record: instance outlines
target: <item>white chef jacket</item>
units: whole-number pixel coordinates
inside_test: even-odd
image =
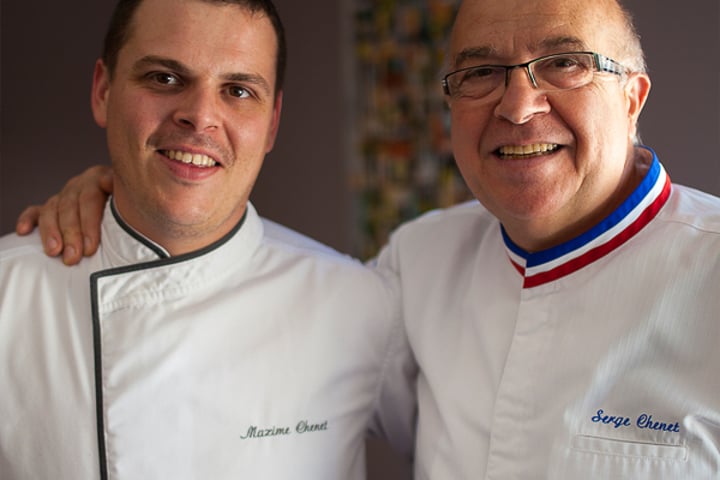
[[[497,220],[476,201],[426,216],[399,229],[378,260],[380,268],[392,268],[401,278],[406,330],[420,366],[418,435],[415,463],[417,480],[491,479],[496,480],[565,479],[720,480],[720,199],[671,183],[655,155],[648,175],[628,200],[593,230],[560,246],[537,253],[526,253],[505,236]]]
[[[411,451],[414,425],[414,366],[400,322],[396,285],[359,263],[260,217],[250,205],[243,222],[222,240],[200,252],[174,257],[130,229],[109,206],[102,222],[102,244],[97,254],[70,268],[44,255],[38,235],[22,238],[11,235],[0,239],[0,475],[3,480],[73,479],[171,480],[266,479],[362,479],[365,475],[364,439],[369,428],[387,437],[399,450]]]

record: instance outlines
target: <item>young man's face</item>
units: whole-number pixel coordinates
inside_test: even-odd
[[[134,228],[167,248],[173,254],[185,253],[213,242],[231,230],[243,215],[249,195],[266,153],[271,150],[277,131],[281,106],[281,95],[275,96],[277,39],[271,23],[266,16],[252,13],[236,5],[221,5],[195,0],[144,0],[134,15],[127,43],[121,48],[112,78],[102,62],[97,63],[93,85],[93,111],[99,126],[106,127],[110,153],[115,173],[114,198],[120,214]]]
[[[539,249],[577,233],[603,213],[627,180],[636,121],[650,85],[644,76],[631,75],[626,79],[611,73],[597,73],[589,84],[572,90],[546,91],[533,87],[525,70],[520,68],[511,71],[508,85],[481,99],[448,98],[452,121],[452,143],[456,159],[466,181],[477,198],[501,220],[514,240],[529,249]],[[487,64],[515,65],[549,54],[590,50],[622,62],[617,41],[623,31],[608,1],[542,0],[530,2],[523,0],[478,0],[464,3],[452,34],[450,53],[451,69]]]

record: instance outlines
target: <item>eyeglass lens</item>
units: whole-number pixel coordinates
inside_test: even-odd
[[[511,70],[523,67],[531,71],[538,88],[549,90],[577,88],[586,84],[592,80],[594,69],[594,59],[592,53],[570,53],[541,57],[525,64],[514,66],[481,66],[464,69],[448,75],[447,82],[449,93],[454,96],[478,98],[488,95],[505,83]]]

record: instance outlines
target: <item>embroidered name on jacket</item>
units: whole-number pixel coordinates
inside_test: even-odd
[[[304,434],[308,433],[328,430],[328,421],[326,420],[320,423],[311,423],[306,420],[301,420],[296,424],[294,428],[288,427],[279,427],[275,426],[269,427],[260,427],[256,425],[249,426],[245,434],[239,437],[244,440],[277,436],[287,436],[295,434]]]
[[[617,429],[621,428],[632,427],[634,426],[639,429],[662,431],[674,433],[680,433],[680,426],[678,421],[673,423],[664,421],[657,421],[651,414],[643,413],[636,417],[633,422],[630,417],[614,415],[607,415],[603,409],[599,409],[595,415],[591,417],[592,422],[606,424]]]

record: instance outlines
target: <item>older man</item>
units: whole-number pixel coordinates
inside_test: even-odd
[[[120,0],[111,22],[102,59],[96,63],[92,88],[92,109],[98,125],[105,127],[114,171],[114,195],[105,208],[100,250],[75,269],[43,254],[39,236],[1,238],[0,248],[0,479],[67,479],[362,479],[365,471],[364,440],[368,431],[381,432],[400,448],[411,450],[414,414],[413,363],[399,319],[394,283],[348,258],[259,217],[247,200],[265,155],[273,145],[281,111],[285,47],[282,26],[273,5],[262,0]]]
[[[416,478],[558,479],[712,479],[720,477],[720,349],[716,346],[720,335],[720,199],[672,183],[652,150],[635,144],[637,121],[650,89],[640,44],[629,18],[616,1],[544,0],[464,1],[450,37],[449,70],[443,82],[451,114],[453,150],[465,180],[480,201],[426,216],[397,230],[378,262],[396,270],[401,278],[406,329],[421,367]]]

